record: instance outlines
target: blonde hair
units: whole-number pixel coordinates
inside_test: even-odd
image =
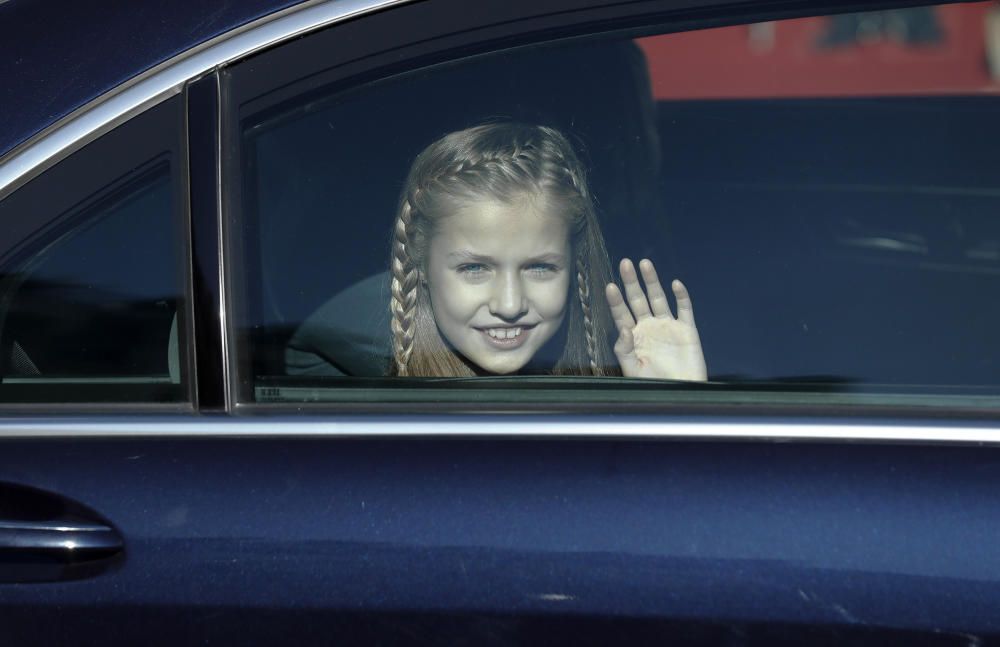
[[[428,291],[420,276],[426,267],[426,253],[438,219],[455,213],[458,206],[483,197],[510,203],[526,196],[542,196],[556,214],[569,220],[573,263],[569,303],[565,346],[551,373],[566,375],[617,375],[618,369],[606,342],[611,319],[603,295],[603,288],[610,279],[609,261],[582,165],[566,138],[556,130],[548,127],[505,122],[485,124],[449,134],[431,144],[414,160],[401,195],[393,235],[390,266],[391,282],[390,304],[393,359],[390,373],[402,376],[473,376],[474,370],[442,339],[434,320]]]

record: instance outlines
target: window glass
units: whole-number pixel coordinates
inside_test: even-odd
[[[115,165],[106,143],[89,147],[23,188],[4,204],[4,217],[16,221],[0,255],[0,349],[3,358],[0,397],[4,402],[167,402],[185,399],[181,387],[181,254],[171,156],[166,151],[110,180],[111,168],[96,186],[77,176],[80,194],[49,201],[44,195],[58,186],[71,195],[76,187],[66,179],[80,170],[80,163]],[[60,201],[77,200],[70,208],[52,213]]]
[[[937,402],[954,395],[992,407],[999,388],[1000,258],[1000,140],[994,119],[1000,103],[996,5],[974,3],[780,21],[660,35],[624,35],[519,48],[390,76],[349,89],[311,79],[243,104],[238,139],[242,163],[240,321],[258,401],[461,398],[544,399],[591,401],[604,397],[752,400],[762,393],[797,393],[812,401]]]

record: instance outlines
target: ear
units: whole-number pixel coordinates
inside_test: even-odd
[[[427,280],[426,275],[423,269],[421,268],[422,269],[418,269],[418,275],[420,284],[426,287],[427,283]]]

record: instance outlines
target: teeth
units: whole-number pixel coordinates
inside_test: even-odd
[[[522,332],[522,328],[518,327],[519,328],[501,328],[487,329],[487,332],[491,337],[499,339],[512,339],[518,337]]]

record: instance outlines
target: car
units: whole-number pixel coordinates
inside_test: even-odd
[[[1000,635],[1000,467],[1000,301],[999,10],[995,3],[661,0],[643,1],[261,0],[239,3],[119,3],[105,7],[10,0],[1,3],[0,258],[0,616],[4,644],[368,643],[443,644],[993,644]],[[470,158],[428,178],[417,172],[435,151],[494,132],[544,134],[488,168],[515,177],[525,159],[558,149],[563,184],[594,216],[588,259],[652,259],[661,279],[684,279],[660,304],[644,263],[646,293],[629,289],[629,265],[620,269],[634,321],[623,323],[594,263],[535,251],[545,232],[502,242],[494,256],[459,252],[457,294],[485,294],[492,324],[445,319],[427,259],[452,214],[441,215],[420,248],[413,196],[469,171]],[[651,377],[630,372],[619,344],[647,318],[693,324],[708,380],[669,371]],[[406,339],[413,307],[458,369],[418,371]],[[554,211],[538,203],[506,202],[524,230]],[[564,279],[550,315],[528,292]],[[561,219],[551,239],[576,255],[584,245]],[[576,310],[596,327],[579,346]],[[526,344],[515,367],[489,362]],[[461,344],[493,344],[483,360]],[[484,335],[460,342],[449,324]],[[491,298],[518,305],[508,316]]]

